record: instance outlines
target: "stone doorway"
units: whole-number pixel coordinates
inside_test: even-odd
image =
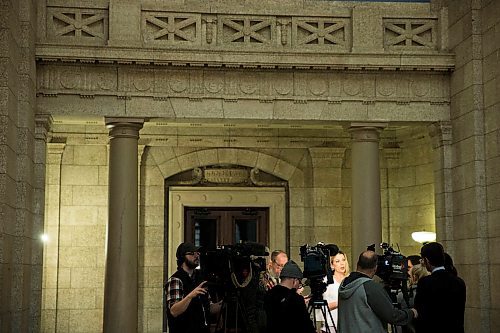
[[[166,276],[170,276],[176,268],[175,256],[169,254],[175,254],[176,248],[181,242],[185,241],[188,233],[186,229],[186,208],[191,207],[200,208],[227,211],[234,209],[241,212],[250,206],[268,214],[267,223],[264,229],[264,233],[261,237],[267,238],[268,242],[261,242],[273,249],[287,249],[287,232],[288,228],[287,217],[287,196],[285,187],[200,187],[181,186],[177,187],[170,187],[168,191],[168,223],[165,238],[165,270]]]

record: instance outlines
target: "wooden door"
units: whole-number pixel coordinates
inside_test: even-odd
[[[246,241],[257,242],[261,244],[268,245],[268,238],[269,208],[255,207],[246,208],[234,207],[185,207],[185,240],[193,243],[197,246],[202,246],[208,248],[214,248],[221,245],[232,245],[237,243]]]

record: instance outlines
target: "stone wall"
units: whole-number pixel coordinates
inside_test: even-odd
[[[107,222],[108,165],[107,147],[94,145],[70,145],[50,143],[48,147],[46,197],[46,212],[45,231],[50,238],[45,247],[44,262],[42,332],[101,332],[102,322],[106,228]]]
[[[489,332],[499,325],[499,304],[497,300],[499,295],[498,254],[498,215],[499,203],[498,132],[499,124],[498,101],[498,34],[500,6],[499,1],[457,1],[448,7],[449,17],[449,48],[456,53],[456,69],[451,78],[451,117],[453,132],[452,186],[453,190],[453,236],[454,241],[452,245],[459,274],[463,276],[467,284],[466,331]]]
[[[500,222],[500,120],[500,2],[491,0],[483,2],[484,4],[480,11],[481,18],[482,50],[483,67],[482,72],[484,88],[484,117],[486,188],[487,233],[489,238],[489,251],[480,255],[482,263],[488,258],[490,283],[490,298],[491,304],[484,304],[490,306],[489,317],[491,330],[500,326]],[[484,248],[487,244],[480,244],[480,250]],[[485,297],[487,300],[487,295],[480,295]],[[488,253],[489,257],[484,256]]]
[[[406,255],[419,254],[421,245],[411,238],[411,233],[415,231],[435,231],[434,177],[432,164],[434,152],[425,128],[417,127],[401,130],[396,139],[400,142],[398,150],[388,149],[392,156],[386,155],[387,167],[385,177],[387,184],[387,204],[388,208],[387,224],[389,229],[387,233],[390,241],[395,247],[399,245],[402,253]]]
[[[41,238],[43,216],[44,142],[46,136],[46,128],[42,127],[38,133],[42,144],[35,143],[35,84],[36,80],[35,57],[35,40],[36,22],[35,1],[23,0],[19,1],[2,1],[0,8],[0,300],[0,331],[5,332],[38,331],[40,322],[41,276]]]

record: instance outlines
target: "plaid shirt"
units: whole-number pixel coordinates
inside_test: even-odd
[[[180,301],[185,297],[183,287],[182,281],[178,278],[174,277],[172,277],[167,281],[166,285],[165,292],[167,307],[170,309],[176,302]],[[210,303],[211,300],[210,295],[207,292],[207,296]]]
[[[166,298],[167,305],[169,309],[177,302],[182,300],[184,296],[183,293],[183,287],[182,282],[179,278],[171,277],[167,282],[165,290]]]

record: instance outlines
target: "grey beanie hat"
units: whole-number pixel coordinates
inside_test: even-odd
[[[303,278],[303,274],[299,266],[292,260],[291,260],[286,263],[281,271],[280,276],[280,278],[284,278],[284,277],[301,279]]]

